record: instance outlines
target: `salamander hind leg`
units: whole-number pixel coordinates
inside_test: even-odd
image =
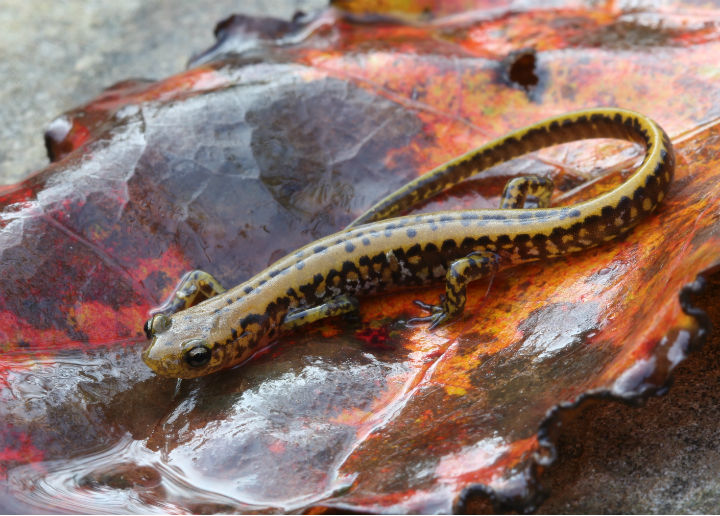
[[[550,206],[550,200],[554,187],[552,180],[548,178],[532,175],[515,177],[507,182],[501,198],[500,207],[502,209],[537,208],[546,208]],[[535,202],[531,201],[535,198]]]
[[[499,258],[497,254],[486,251],[473,253],[452,263],[446,274],[446,294],[439,305],[432,305],[418,301],[414,302],[424,310],[431,312],[428,316],[410,319],[409,324],[429,322],[432,329],[447,322],[463,312],[467,298],[466,291],[468,283],[483,277],[493,277],[498,268]]]
[[[203,301],[222,293],[226,290],[213,276],[203,270],[193,270],[184,275],[176,287],[164,303],[152,311],[153,315],[146,323],[144,329],[149,339],[162,328],[156,326],[167,324],[167,317],[162,317],[169,315],[198,304]]]
[[[293,311],[287,314],[281,326],[281,330],[288,331],[313,322],[326,318],[346,314],[357,310],[359,304],[357,299],[353,297],[345,295],[341,295],[327,301],[324,304],[305,309],[301,309]]]

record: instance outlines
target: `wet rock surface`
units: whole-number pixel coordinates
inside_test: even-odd
[[[641,407],[609,402],[590,404],[559,432],[558,459],[541,480],[551,494],[537,512],[547,513],[715,513],[720,503],[720,434],[716,425],[720,414],[720,336],[714,331],[701,351],[694,352],[678,368],[667,395],[649,400]],[[720,307],[717,296],[720,275],[709,276],[708,288],[696,304],[709,313],[716,329],[720,324]]]

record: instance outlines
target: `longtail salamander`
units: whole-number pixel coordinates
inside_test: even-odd
[[[667,135],[657,124],[641,114],[617,108],[597,108],[557,116],[513,132],[435,168],[379,202],[342,231],[315,241],[283,258],[244,283],[226,291],[211,275],[199,270],[188,273],[165,305],[148,321],[145,328],[151,342],[142,357],[158,375],[190,379],[239,364],[282,333],[323,318],[343,314],[358,309],[357,296],[403,286],[416,286],[444,280],[447,292],[438,305],[418,304],[430,314],[413,320],[429,322],[431,329],[463,312],[468,282],[492,275],[500,268],[530,260],[546,259],[595,246],[625,233],[662,202],[674,173],[674,151]],[[498,210],[447,211],[389,218],[487,168],[541,148],[577,140],[602,137],[623,139],[645,145],[647,151],[641,165],[627,180],[614,189],[588,201],[566,207],[549,208],[552,181],[532,175],[509,180]],[[536,207],[526,207],[527,196],[534,196]]]

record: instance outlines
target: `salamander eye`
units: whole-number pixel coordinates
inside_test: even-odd
[[[192,367],[200,367],[205,365],[211,360],[211,350],[206,346],[204,341],[198,339],[186,343],[187,348],[184,352],[184,360]]]
[[[171,319],[163,314],[156,314],[150,319],[145,323],[144,328],[145,333],[148,339],[151,339],[155,335],[163,332],[170,328],[171,324]]]

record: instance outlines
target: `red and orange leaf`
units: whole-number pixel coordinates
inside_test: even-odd
[[[558,410],[590,396],[640,397],[664,389],[670,372],[707,330],[704,316],[686,303],[697,275],[719,263],[717,179],[720,33],[715,8],[670,3],[651,11],[573,2],[542,9],[464,1],[452,3],[426,2],[404,10],[406,2],[335,2],[353,13],[332,10],[290,23],[234,17],[218,26],[218,43],[186,72],[159,82],[127,81],[55,121],[46,134],[54,163],[21,184],[0,189],[0,475],[4,510],[219,512],[323,511],[323,507],[382,512],[444,512],[463,509],[469,494],[478,493],[527,509],[537,501],[536,475],[554,454],[547,432]],[[673,136],[678,156],[676,179],[660,209],[626,237],[590,251],[515,268],[472,286],[464,317],[432,332],[402,322],[418,313],[412,299],[435,302],[443,287],[365,298],[356,317],[322,323],[287,336],[242,367],[181,384],[154,376],[140,360],[144,320],[187,269],[205,268],[228,285],[242,281],[293,249],[343,227],[374,202],[423,172],[494,137],[554,114],[596,105],[618,105],[652,116]],[[552,148],[495,169],[418,208],[494,207],[506,178],[519,173],[550,174],[558,187],[555,204],[571,204],[611,188],[637,166],[642,149],[606,140]],[[402,11],[415,21],[405,23],[382,17],[360,18],[371,11],[385,15]]]

